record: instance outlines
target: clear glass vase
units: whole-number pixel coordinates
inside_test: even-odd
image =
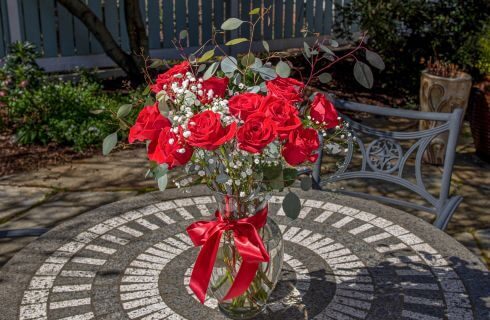
[[[227,231],[223,234],[211,278],[208,292],[217,299],[220,311],[232,319],[249,319],[261,313],[265,308],[267,301],[277,282],[280,275],[283,261],[283,241],[282,234],[277,224],[271,219],[267,217],[267,222],[258,232],[268,253],[270,258],[269,262],[261,262],[253,280],[247,290],[241,295],[233,299],[225,300],[224,299],[233,282],[242,260],[234,244],[232,231]],[[215,193],[218,209],[225,219],[239,219],[252,216],[268,205],[267,198],[264,194],[246,197],[239,197]]]

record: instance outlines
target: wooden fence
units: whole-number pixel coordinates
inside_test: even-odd
[[[304,27],[324,35],[330,35],[335,17],[335,9],[350,0],[140,0],[140,6],[148,32],[151,57],[168,58],[178,58],[178,52],[174,48],[172,42],[184,28],[189,34],[186,45],[189,51],[193,51],[211,37],[213,28],[218,28],[224,20],[230,17],[237,17],[248,21],[250,9],[258,7],[271,7],[271,12],[268,18],[254,33],[257,49],[262,47],[258,45],[263,38],[268,41],[271,51],[294,47],[302,47],[303,38],[301,31]],[[115,65],[104,53],[99,43],[83,24],[55,0],[0,0],[0,58],[6,54],[9,43],[16,41],[29,41],[36,45],[42,56],[38,62],[47,71],[66,71],[78,67],[109,67]],[[124,0],[83,0],[103,21],[115,39],[125,50],[129,50],[124,13]],[[249,37],[250,30],[243,27],[231,35],[227,34],[223,37]],[[221,36],[218,41],[227,41]],[[241,50],[239,45],[234,50]]]

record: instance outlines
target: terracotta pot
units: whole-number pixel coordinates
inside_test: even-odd
[[[469,121],[477,155],[485,161],[490,162],[490,89],[490,79],[488,79],[484,82],[489,84],[489,88],[487,89],[484,84],[477,88],[473,88],[471,99],[471,111],[468,116]]]
[[[420,105],[421,111],[432,112],[451,112],[456,108],[463,108],[465,112],[468,105],[468,101],[472,84],[472,80],[469,74],[461,72],[457,78],[446,78],[437,76],[430,74],[425,70],[421,75],[420,98]],[[423,160],[427,163],[438,165],[444,164],[444,158],[448,137],[447,131],[433,139],[424,154]],[[439,125],[436,121],[420,121],[419,129],[422,130],[433,128]]]

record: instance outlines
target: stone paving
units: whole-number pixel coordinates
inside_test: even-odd
[[[144,178],[147,166],[143,149],[119,151],[108,157],[98,156],[88,159],[75,161],[70,164],[0,178],[0,235],[7,230],[26,228],[50,228],[62,222],[99,206],[147,192],[156,190],[154,180]],[[477,255],[490,266],[490,165],[478,159],[474,154],[474,149],[468,137],[468,128],[465,126],[458,152],[453,178],[453,190],[464,197],[463,202],[457,210],[446,231]],[[0,241],[0,266],[4,264],[17,252],[37,237],[2,237]],[[415,214],[425,219],[431,218],[426,214],[415,212]],[[430,170],[436,173],[441,169],[433,166]],[[375,187],[370,185],[370,189]]]

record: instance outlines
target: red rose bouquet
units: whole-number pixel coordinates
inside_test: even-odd
[[[325,83],[331,77],[324,70],[345,57],[337,57],[329,47],[336,47],[336,42],[316,38],[314,45],[305,44],[303,53],[311,65],[310,78],[298,80],[289,76],[294,68],[289,62],[271,54],[266,59],[258,59],[250,50],[240,59],[227,55],[212,37],[212,49],[205,51],[204,46],[181,63],[158,75],[155,81],[149,84],[147,92],[152,92],[156,100],[143,107],[129,133],[129,142],[142,141],[147,142],[147,153],[152,165],[151,173],[156,179],[161,190],[166,189],[169,170],[178,170],[185,174],[174,180],[177,187],[184,187],[194,182],[204,183],[214,192],[218,207],[215,220],[194,222],[187,230],[194,245],[202,247],[191,277],[190,286],[199,301],[205,302],[207,291],[218,299],[221,310],[231,316],[241,318],[253,315],[262,310],[278,279],[282,262],[282,238],[278,226],[267,217],[267,202],[272,191],[285,189],[296,180],[298,166],[307,166],[318,160],[320,144],[319,134],[327,138],[342,131],[342,124],[332,103],[322,92],[307,96],[306,88],[315,78]],[[251,16],[258,15],[258,20],[247,22],[232,17],[223,23],[222,30],[233,30],[246,23],[253,29],[268,10],[253,9]],[[297,216],[301,205],[298,197],[291,191],[284,199],[283,210],[291,219]],[[364,75],[363,80],[370,81],[366,63],[360,66]],[[251,40],[240,38],[226,42],[228,46]],[[311,186],[311,179],[307,177],[302,182],[302,187]],[[363,49],[362,43],[346,56],[353,56],[356,51]],[[263,41],[264,48],[268,51],[269,45]]]

